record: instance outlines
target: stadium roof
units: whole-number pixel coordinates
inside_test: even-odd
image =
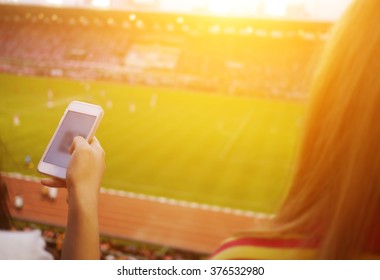
[[[141,21],[147,24],[153,25],[157,22],[161,22],[170,23],[178,25],[183,24],[197,26],[201,28],[218,25],[221,27],[232,26],[238,28],[248,28],[268,30],[289,31],[295,31],[325,33],[331,28],[331,22],[321,22],[301,21],[278,19],[250,18],[236,17],[225,17],[189,14],[167,13],[162,13],[131,11],[86,9],[80,8],[39,6],[13,5],[0,5],[0,20],[8,19],[13,15],[19,20],[36,17],[36,21],[46,22],[50,16],[50,23],[54,23],[54,18],[62,18],[68,20],[72,18],[86,19],[89,23],[98,21],[102,21],[108,23],[112,20],[113,26],[121,25],[127,21]]]

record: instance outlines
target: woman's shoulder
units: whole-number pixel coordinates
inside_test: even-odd
[[[39,230],[25,231],[8,231],[0,230],[0,259],[18,260],[22,259],[26,260],[33,259],[45,259],[49,260],[53,259],[51,254],[45,250],[45,240],[43,239]]]
[[[316,242],[306,241],[302,236],[293,234],[282,234],[274,232],[244,232],[236,235],[230,238],[226,239],[210,258],[213,259],[282,259],[280,260],[288,259],[311,259],[315,258],[315,254]]]

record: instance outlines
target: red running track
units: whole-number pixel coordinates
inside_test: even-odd
[[[193,207],[144,199],[101,193],[99,203],[99,218],[101,234],[114,237],[152,243],[190,251],[209,254],[213,252],[224,239],[239,231],[252,228],[256,218],[219,211]],[[67,215],[66,190],[60,189],[56,200],[52,201],[42,193],[42,186],[37,182],[3,176],[8,186],[10,199],[13,203],[15,195],[20,194],[23,199],[23,209],[17,210],[11,202],[11,214],[15,218],[45,224],[65,227]]]

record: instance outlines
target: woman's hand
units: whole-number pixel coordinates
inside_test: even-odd
[[[74,139],[70,149],[71,157],[66,175],[66,180],[55,178],[45,178],[41,180],[42,184],[49,187],[62,188],[68,188],[68,202],[80,202],[78,201],[96,202],[105,168],[105,154],[98,140],[94,137],[90,144],[83,137],[77,136]]]
[[[105,154],[98,140],[95,138],[89,143],[82,137],[75,137],[70,149],[71,157],[66,175],[66,180],[52,179],[42,179],[41,184],[51,187],[66,187],[68,191],[68,202],[69,206],[67,228],[61,256],[64,259],[99,259],[99,233],[98,210],[98,196],[105,167]]]
[[[94,137],[90,144],[82,137],[75,137],[70,149],[71,157],[67,171],[67,176],[66,181],[69,197],[69,204],[73,199],[76,202],[80,201],[95,202],[98,196],[105,168],[105,154],[98,140]]]

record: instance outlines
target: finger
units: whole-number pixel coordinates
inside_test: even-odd
[[[78,136],[74,137],[74,138],[70,148],[70,154],[72,154],[73,153],[75,149],[79,148],[85,145],[88,145],[88,142],[81,136]]]
[[[63,188],[67,187],[66,186],[66,182],[63,180],[55,178],[45,178],[41,179],[41,184],[48,187]]]
[[[95,145],[93,146],[97,145],[95,146],[100,146],[100,143],[96,137],[94,136],[90,142],[90,145]]]
[[[90,143],[91,147],[97,150],[104,152],[102,147],[100,143],[96,137],[94,136]]]
[[[66,188],[66,184],[65,180],[63,180],[55,178],[45,178],[41,179],[41,184],[48,187],[61,188]]]

